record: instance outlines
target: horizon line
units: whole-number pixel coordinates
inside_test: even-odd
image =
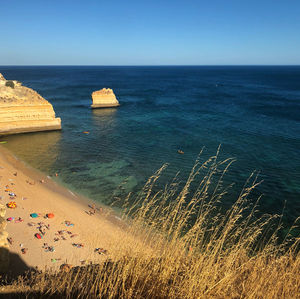
[[[18,64],[3,64],[5,65],[0,65],[0,67],[16,67],[14,66],[20,67],[24,66],[24,67],[28,66],[28,67],[51,66],[55,67],[56,66],[77,66],[79,67],[84,66],[99,67],[97,66],[106,67],[159,67],[172,67],[187,66],[196,67],[217,66],[300,66],[300,64],[125,64],[116,65],[110,64],[112,65],[106,64],[73,64]]]

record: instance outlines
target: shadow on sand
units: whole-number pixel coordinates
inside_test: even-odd
[[[50,294],[46,291],[42,291],[35,289],[34,274],[38,271],[27,266],[18,255],[12,254],[13,261],[14,265],[22,266],[17,270],[19,271],[10,272],[10,281],[1,282],[0,289],[0,299],[5,298],[5,299],[24,298],[55,298],[59,299],[68,297],[69,298],[86,298],[86,296],[82,294],[82,283],[73,285],[73,288],[67,292],[63,289],[55,291]],[[103,281],[116,266],[116,262],[106,261],[100,268],[100,264],[93,264],[85,266],[79,266],[73,267],[69,272],[62,272],[62,275],[68,275],[72,281],[76,279],[80,282],[81,277],[85,279],[88,272],[88,281],[95,281],[97,275],[99,281]],[[29,283],[27,289],[26,286],[19,290],[17,289],[15,280],[15,285],[11,287],[10,283],[15,279],[18,274],[25,275]],[[101,294],[97,293],[95,296],[91,294],[91,298],[111,298],[110,293]],[[47,281],[48,278],[51,282],[52,274],[44,277]],[[117,293],[114,298],[122,298],[121,294]]]
[[[12,283],[17,277],[21,275],[25,275],[30,278],[30,274],[31,275],[37,271],[36,269],[28,266],[19,255],[11,252],[7,249],[3,249],[1,250],[6,250],[8,251],[9,259],[9,265],[8,269],[9,270],[4,273],[0,273],[0,298],[20,298],[14,296],[18,294],[8,293],[5,291],[5,287],[6,287]],[[23,293],[23,297],[24,299],[24,295]],[[1,266],[0,269],[1,271]]]

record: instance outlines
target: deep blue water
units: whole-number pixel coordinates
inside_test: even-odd
[[[286,200],[285,220],[289,223],[300,215],[300,67],[286,66],[250,67],[246,66],[160,67],[9,67],[1,66],[0,71],[8,79],[15,79],[36,90],[53,104],[56,113],[62,120],[63,130],[59,132],[37,133],[6,137],[8,147],[33,166],[51,175],[58,172],[60,180],[70,187],[96,200],[109,204],[115,196],[124,196],[130,191],[135,192],[141,188],[148,177],[164,163],[170,164],[162,179],[162,184],[171,179],[179,170],[182,181],[186,178],[201,148],[205,147],[204,158],[215,154],[218,145],[222,144],[221,157],[233,157],[237,159],[227,177],[227,181],[237,183],[234,190],[238,191],[253,170],[260,170],[260,178],[265,181],[258,187],[258,191],[264,194],[260,207],[262,212],[281,213]],[[112,87],[121,104],[119,108],[99,110],[90,110],[91,92],[104,87]],[[181,148],[186,154],[180,155],[176,152]],[[90,131],[90,135],[84,135],[82,131]]]

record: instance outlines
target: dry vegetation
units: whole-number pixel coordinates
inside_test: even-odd
[[[40,297],[69,298],[231,298],[299,298],[300,290],[300,273],[299,238],[292,236],[292,232],[297,229],[295,224],[280,243],[277,236],[281,225],[281,215],[256,217],[258,199],[253,202],[252,191],[259,183],[255,174],[251,175],[232,207],[225,212],[220,209],[220,201],[225,198],[229,188],[222,185],[224,175],[233,161],[230,159],[218,162],[218,154],[203,163],[197,160],[185,184],[180,184],[176,178],[160,192],[154,192],[155,185],[165,166],[150,178],[142,191],[135,200],[135,204],[129,206],[129,198],[126,199],[124,221],[129,222],[129,231],[145,244],[145,250],[134,255],[122,249],[118,256],[110,256],[108,260],[102,264],[76,268],[67,273],[36,273],[28,279],[22,277],[11,286],[16,294]]]

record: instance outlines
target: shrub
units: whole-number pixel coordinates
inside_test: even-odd
[[[7,82],[6,80],[5,86],[7,86],[13,88],[15,87],[15,85],[13,81],[9,80]]]

